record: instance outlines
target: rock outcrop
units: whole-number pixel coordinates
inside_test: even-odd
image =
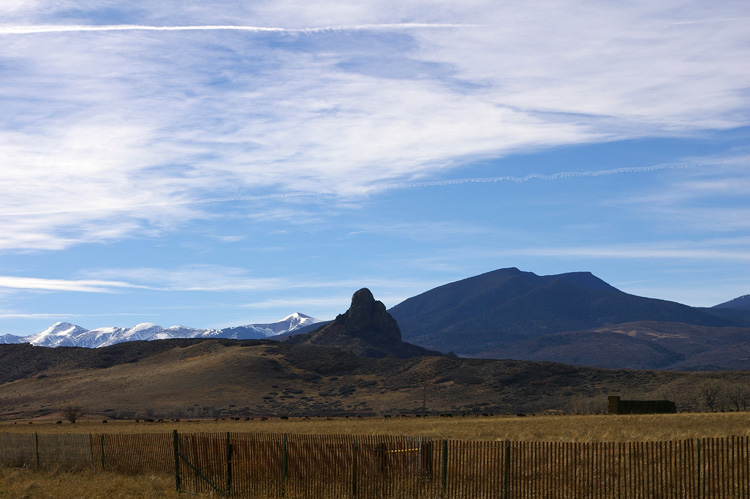
[[[402,358],[418,356],[441,356],[439,352],[432,351],[401,341],[401,333],[397,321],[387,312],[384,304],[376,300],[369,289],[363,288],[354,293],[350,308],[344,313],[337,316],[335,320],[311,332],[290,337],[285,341],[298,345],[312,345],[342,348],[361,356],[381,358],[390,355]]]

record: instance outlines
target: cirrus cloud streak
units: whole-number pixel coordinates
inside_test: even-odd
[[[18,22],[0,27],[4,43],[0,50],[0,103],[6,111],[0,119],[0,155],[8,167],[0,169],[0,214],[4,223],[0,250],[57,250],[83,243],[151,236],[210,215],[200,204],[214,199],[287,200],[317,193],[347,202],[394,186],[515,180],[510,176],[447,180],[456,169],[473,161],[566,145],[586,144],[648,136],[680,135],[747,125],[750,70],[736,62],[750,58],[750,36],[742,23],[744,8],[736,2],[721,2],[708,9],[699,2],[667,2],[663,5],[536,2],[531,6],[479,1],[462,8],[449,4],[364,2],[331,12],[316,3],[262,2],[250,9],[237,3],[237,24],[226,23],[226,16],[196,4],[173,23],[166,22],[169,5],[137,4],[144,22],[129,24],[47,24]],[[75,11],[79,21],[95,21],[86,4],[70,0],[57,14]],[[11,11],[32,21],[48,17],[37,4],[18,5]],[[713,23],[700,22],[710,10]]]

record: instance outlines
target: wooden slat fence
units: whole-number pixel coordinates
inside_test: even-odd
[[[431,439],[409,437],[333,435],[281,435],[229,433],[180,435],[178,441],[180,457],[179,465],[181,489],[201,493],[215,492],[219,489],[236,497],[286,497],[293,498],[352,497],[415,497],[415,491],[422,495],[440,492],[440,482],[434,476],[434,470],[439,470],[440,455]]]
[[[516,498],[523,499],[601,498],[664,499],[750,497],[750,440],[746,437],[737,437],[659,442],[601,443],[437,441],[427,439],[372,436],[328,435],[265,435],[261,437],[247,434],[226,435],[234,450],[232,481],[223,491],[238,497],[288,497],[292,498],[349,497],[367,498],[396,497]],[[225,450],[213,450],[204,457],[195,450],[207,446],[195,437],[184,441],[193,447],[185,451],[197,462],[213,459],[227,463],[219,457]],[[192,478],[196,486],[184,490],[208,493],[210,489],[195,473]],[[227,479],[218,467],[211,470],[214,485]]]
[[[0,464],[23,467],[38,468],[55,466],[70,469],[84,469],[92,467],[91,439],[90,435],[84,434],[16,434],[2,433],[0,437]]]
[[[90,435],[80,434],[53,434],[51,435],[35,435],[37,448],[38,466],[43,467],[61,466],[71,469],[87,469],[92,467],[92,457],[90,441]]]
[[[35,434],[24,434],[0,433],[0,463],[6,466],[17,467],[37,467],[36,455]]]
[[[587,443],[437,440],[413,437],[335,435],[291,435],[244,433],[215,433],[175,434],[146,434],[132,435],[20,434],[0,433],[0,464],[33,468],[56,467],[74,469],[85,468],[131,474],[153,473],[174,475],[176,487],[182,491],[233,497],[326,498],[458,498],[538,499],[589,498],[675,499],[750,498],[750,437],[710,438],[661,442]]]
[[[174,474],[174,460],[172,434],[155,433],[153,434],[91,434],[92,465],[95,470],[115,472],[125,474]]]

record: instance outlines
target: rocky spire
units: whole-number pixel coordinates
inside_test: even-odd
[[[347,349],[356,355],[368,357],[383,357],[389,355],[404,358],[419,356],[441,356],[439,352],[430,351],[418,346],[403,342],[400,330],[396,320],[388,313],[385,306],[382,302],[375,300],[369,289],[363,288],[354,293],[350,308],[344,313],[339,315],[332,321],[311,332],[289,337],[286,341],[294,345],[313,345]]]
[[[363,288],[354,293],[350,307],[347,311],[336,318],[336,322],[344,325],[344,334],[360,337],[365,337],[371,341],[384,342],[401,342],[401,333],[397,323],[388,313],[384,304],[380,301],[375,300],[373,295],[368,288]]]

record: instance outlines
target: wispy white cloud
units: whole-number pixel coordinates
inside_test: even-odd
[[[256,309],[284,308],[291,309],[292,307],[311,308],[328,308],[339,307],[343,313],[348,306],[351,299],[351,295],[342,294],[337,296],[326,296],[312,297],[308,296],[294,297],[289,297],[257,301],[243,304],[243,308]]]
[[[73,280],[55,279],[9,276],[0,276],[0,288],[8,288],[20,290],[45,291],[65,291],[94,293],[113,292],[122,289],[143,287],[120,281],[92,280]]]
[[[0,26],[0,35],[12,35],[81,32],[134,31],[242,31],[257,33],[275,33],[308,34],[345,31],[400,30],[454,28],[463,28],[472,27],[471,25],[453,24],[444,23],[440,24],[434,23],[394,23],[392,24],[370,24],[331,26],[303,28],[291,28],[233,25],[210,25],[176,26],[122,25],[58,25]]]
[[[425,186],[466,161],[555,146],[736,127],[748,124],[747,91],[750,73],[741,62],[750,59],[750,37],[741,19],[748,16],[742,3],[660,2],[656,4],[609,4],[538,2],[529,5],[492,2],[356,2],[331,9],[327,3],[283,1],[224,4],[226,9],[189,2],[134,2],[126,7],[113,2],[98,6],[70,0],[49,7],[37,2],[12,2],[4,7],[9,16],[1,32],[0,154],[6,167],[0,168],[0,249],[62,249],[74,244],[150,235],[207,214],[209,204],[226,200],[300,202],[312,193],[347,201],[394,186]],[[101,23],[102,8],[111,16],[138,20],[129,26]],[[454,182],[522,181],[526,178],[500,175]]]
[[[608,204],[634,211],[644,218],[665,228],[678,226],[681,231],[688,233],[708,233],[746,231],[750,228],[750,207],[747,203],[750,190],[750,157],[739,153],[737,156],[724,158],[707,158],[691,169],[678,176],[670,176],[648,186],[613,200],[609,200]],[[710,238],[715,241],[715,235]]]
[[[141,313],[137,314],[131,313],[121,313],[91,314],[52,313],[8,313],[0,312],[0,318],[13,319],[43,319],[56,320],[87,317],[128,317],[133,316],[138,317],[158,314],[145,314]]]
[[[153,268],[117,268],[90,270],[85,273],[89,276],[98,279],[126,279],[130,282],[135,282],[145,286],[163,291],[232,291],[275,290],[282,289],[290,284],[285,278],[257,278],[249,276],[247,269],[214,265],[191,265],[175,269]]]
[[[84,274],[91,280],[82,282],[129,282],[128,286],[137,286],[160,291],[253,291],[264,292],[305,289],[309,290],[332,289],[337,288],[350,289],[352,293],[363,286],[388,288],[392,290],[421,289],[433,282],[405,278],[397,280],[376,276],[364,276],[348,279],[334,278],[327,276],[321,278],[311,275],[277,278],[253,277],[248,269],[237,267],[204,264],[206,265],[191,265],[174,268],[112,268],[87,270]]]

